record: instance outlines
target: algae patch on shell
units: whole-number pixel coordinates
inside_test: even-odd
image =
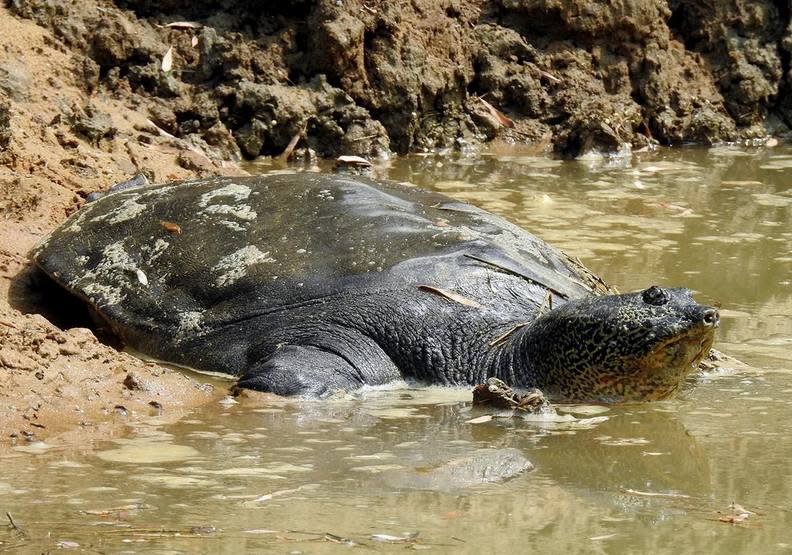
[[[219,287],[230,285],[246,275],[248,267],[255,264],[274,262],[275,260],[269,256],[269,252],[261,252],[255,245],[250,245],[240,249],[229,255],[222,258],[211,270],[219,274],[215,280],[216,285]]]

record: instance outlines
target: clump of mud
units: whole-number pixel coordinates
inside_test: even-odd
[[[0,98],[0,152],[7,150],[10,144],[12,134],[10,124],[11,117],[10,108],[10,103],[2,98]]]
[[[407,3],[322,0],[259,4],[230,0],[220,4],[198,1],[75,3],[65,0],[14,0],[12,11],[52,30],[64,48],[72,50],[86,90],[105,90],[139,105],[159,129],[198,145],[219,148],[225,156],[279,155],[296,143],[323,156],[346,154],[368,157],[441,147],[462,147],[495,138],[552,145],[558,153],[574,156],[590,149],[616,150],[625,143],[638,147],[650,144],[713,143],[787,132],[792,113],[785,96],[790,49],[789,12],[768,1],[731,0],[713,5],[691,0],[641,0],[612,4],[585,1],[528,0],[417,0]]]

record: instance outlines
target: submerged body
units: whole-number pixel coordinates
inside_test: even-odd
[[[87,300],[128,345],[148,355],[181,365],[240,376],[239,386],[286,394],[318,395],[408,377],[437,384],[475,384],[495,375],[512,385],[540,387],[553,397],[574,400],[617,400],[663,398],[673,393],[710,348],[718,319],[716,310],[696,304],[685,290],[650,289],[639,293],[615,295],[584,267],[529,233],[483,210],[418,188],[357,177],[303,173],[245,178],[216,178],[118,191],[87,205],[34,249],[34,261],[64,287]]]

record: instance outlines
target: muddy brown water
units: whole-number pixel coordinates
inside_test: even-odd
[[[398,552],[409,549],[470,553],[542,550],[547,553],[667,553],[702,552],[759,553],[792,550],[792,374],[789,360],[792,327],[792,149],[752,150],[725,147],[637,154],[628,159],[564,162],[532,157],[513,150],[467,157],[415,156],[394,162],[388,175],[436,189],[508,217],[583,260],[608,281],[627,291],[655,284],[691,287],[701,301],[722,303],[722,321],[717,346],[750,365],[696,377],[676,400],[616,407],[566,406],[552,422],[499,418],[476,424],[468,422],[487,413],[471,408],[467,390],[397,387],[324,402],[227,403],[203,408],[174,426],[152,423],[82,454],[38,444],[21,446],[1,456],[0,509],[10,512],[19,530],[0,525],[0,550],[38,551],[60,547],[115,553],[337,553],[362,545],[365,551]],[[490,484],[459,472],[443,472],[448,463],[499,452],[517,453],[535,464],[536,469]]]

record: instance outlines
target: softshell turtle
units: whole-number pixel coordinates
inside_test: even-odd
[[[408,378],[432,384],[476,384],[494,376],[513,386],[539,387],[554,399],[615,401],[665,398],[675,392],[710,349],[719,319],[716,309],[695,303],[688,290],[651,287],[643,291],[617,295],[580,264],[519,227],[474,206],[411,186],[352,176],[299,173],[243,178],[220,177],[115,191],[85,206],[34,248],[32,259],[63,287],[86,300],[127,345],[147,355],[179,365],[239,376],[238,386],[282,394],[315,396]]]

